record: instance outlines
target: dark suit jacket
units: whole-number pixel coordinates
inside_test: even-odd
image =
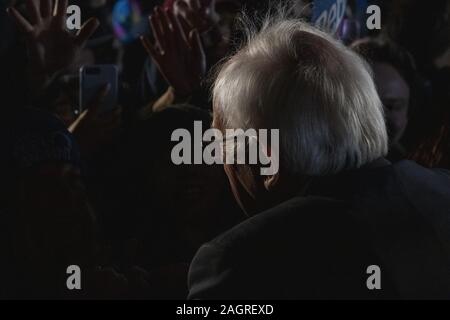
[[[359,298],[363,299],[392,298],[450,298],[450,176],[442,171],[425,169],[412,162],[403,161],[393,165],[382,159],[365,168],[333,176],[314,179],[305,194],[249,219],[201,248],[192,262],[189,277],[189,299],[336,299]],[[381,290],[368,290],[366,282],[370,275],[366,273],[369,265],[378,265],[381,269]]]

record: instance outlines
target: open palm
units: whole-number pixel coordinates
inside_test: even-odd
[[[175,11],[177,15],[180,15],[187,21],[191,28],[196,29],[201,33],[202,33],[210,29],[214,24],[218,22],[219,17],[216,11],[216,0],[177,0],[174,5]]]
[[[150,18],[150,23],[155,39],[154,44],[147,37],[142,37],[141,39],[145,48],[170,86],[174,89],[177,95],[182,96],[188,96],[199,86],[202,78],[206,72],[206,59],[205,55],[198,31],[194,29],[191,30],[186,21],[181,17],[176,17],[170,9],[165,11],[160,8],[156,8],[154,13]]]
[[[29,16],[29,20],[25,19],[14,7],[7,10],[22,33],[25,34],[30,55],[31,66],[34,72],[38,72],[50,76],[57,72],[70,66],[73,62],[89,38],[95,31],[99,24],[98,20],[94,18],[89,19],[77,33],[73,34],[66,29],[66,15],[68,0],[56,0],[55,3],[51,0],[27,0],[27,12]]]

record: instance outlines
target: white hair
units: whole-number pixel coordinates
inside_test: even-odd
[[[248,28],[249,34],[246,44],[226,61],[220,69],[213,85],[213,102],[215,114],[222,128],[263,129],[280,129],[280,166],[288,173],[306,175],[319,175],[332,174],[348,169],[357,168],[385,155],[388,148],[388,140],[382,105],[373,82],[370,68],[364,60],[351,50],[330,36],[301,21],[293,19],[275,19],[264,23],[261,31],[255,32]]]

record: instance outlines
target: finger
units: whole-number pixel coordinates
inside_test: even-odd
[[[198,12],[198,10],[199,12],[202,6],[200,2],[200,0],[190,0],[190,5],[192,9]]]
[[[68,4],[68,0],[56,0],[56,5],[54,9],[54,16],[61,17],[65,17],[66,15]]]
[[[111,84],[107,84],[101,88],[96,95],[89,104],[89,106],[88,111],[89,109],[88,116],[90,118],[94,118],[98,116],[99,112],[100,109],[111,88]]]
[[[216,4],[216,0],[203,0],[201,5],[203,10],[204,9],[205,9],[209,7],[210,8],[214,10],[215,10]]]
[[[80,124],[87,115],[88,114],[88,110],[84,110],[74,122],[69,126],[68,131],[73,134],[76,130]]]
[[[204,51],[203,46],[199,33],[197,29],[195,29],[191,31],[189,35],[189,39],[190,45],[193,51],[196,55],[198,57],[204,56]]]
[[[34,0],[28,0],[26,3],[28,12],[29,14],[31,23],[35,24],[39,24],[41,21],[41,19],[40,10],[36,1]]]
[[[67,12],[68,0],[57,0],[56,5],[54,11],[54,15],[56,20],[61,27],[64,28],[66,24],[66,16]]]
[[[162,8],[158,7],[156,11],[157,16],[161,26],[162,37],[161,39],[163,47],[162,49],[163,53],[165,53],[169,50],[173,50],[175,46],[175,43],[173,31],[173,26],[168,16],[168,12],[170,12],[170,10],[162,10]]]
[[[52,0],[40,0],[41,6],[41,15],[43,19],[48,18],[52,13],[52,4],[53,6]]]
[[[34,30],[33,26],[15,9],[15,8],[11,7],[7,9],[7,10],[9,14],[12,18],[19,29],[21,31],[25,33],[32,33]]]
[[[149,20],[150,22],[151,29],[154,37],[157,43],[159,44],[160,48],[164,48],[165,46],[165,40],[163,32],[161,28],[160,22],[157,14],[153,14],[155,15],[150,16]]]
[[[161,54],[147,38],[143,36],[140,37],[140,38],[143,45],[147,52],[155,61],[155,62],[158,61]]]
[[[193,10],[189,6],[187,3],[181,0],[178,0],[176,3],[179,12],[179,16],[182,16],[185,20],[191,27],[191,29],[194,28],[197,20]]]
[[[181,15],[180,14],[177,18],[179,22],[181,28],[185,37],[185,39],[189,39],[189,35],[192,30],[192,28],[189,24],[187,20]]]
[[[206,63],[206,57],[199,33],[197,29],[191,31],[189,36],[190,44],[192,52],[191,57],[193,60],[192,65],[200,81],[202,77],[203,77],[205,73],[207,68]]]
[[[180,44],[179,40],[186,40],[186,38],[183,31],[179,21],[175,16],[173,12],[174,11],[168,10],[166,13],[167,16],[172,27],[172,31],[174,32],[174,36],[178,39],[177,43]]]
[[[99,26],[100,24],[99,20],[96,18],[90,18],[90,19],[86,21],[78,32],[76,36],[75,41],[76,45],[80,47],[80,48],[84,47],[86,43],[89,39],[95,32]]]
[[[176,15],[180,15],[186,18],[187,12],[188,10],[189,12],[189,6],[185,1],[181,0],[176,0],[174,5],[178,14]]]
[[[162,9],[158,7],[156,10],[156,14],[157,14],[160,21],[161,26],[163,34],[167,34],[172,30],[172,26],[170,25],[170,21],[167,14],[168,10],[162,10]]]
[[[196,30],[191,31],[190,35],[189,36],[190,41],[190,45],[192,49],[194,59],[201,62],[199,71],[202,75],[206,70],[206,56],[202,42],[198,30],[194,29]]]
[[[157,48],[155,48],[151,42],[146,37],[142,36],[141,37],[141,41],[146,50],[155,64],[162,74],[164,74],[164,68],[160,67],[163,65],[162,57],[163,59],[164,52],[159,52]]]

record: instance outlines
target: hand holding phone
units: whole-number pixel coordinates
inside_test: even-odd
[[[121,109],[119,106],[110,112],[101,112],[101,109],[105,110],[104,107],[104,100],[111,95],[109,95],[111,88],[109,83],[98,90],[85,109],[74,122],[70,125],[69,130],[75,137],[83,154],[89,154],[98,149],[99,146],[105,143],[109,143],[114,138],[115,134],[121,125]]]

